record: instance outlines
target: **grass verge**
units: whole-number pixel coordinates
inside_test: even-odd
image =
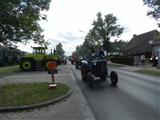
[[[48,84],[50,83],[44,82],[42,83],[32,83],[20,84],[16,84],[0,85],[0,107],[6,107],[28,105],[35,104],[43,102],[50,100],[52,100],[63,95],[69,91],[69,87],[67,85],[58,83],[58,86],[56,88],[52,89],[48,89]]]
[[[21,71],[19,67],[19,65],[14,65],[14,66],[0,67],[0,76],[9,74]]]
[[[135,72],[139,73],[144,74],[155,76],[160,77],[160,71],[156,71],[148,70],[136,70]]]

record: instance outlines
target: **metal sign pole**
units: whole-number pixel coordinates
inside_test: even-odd
[[[56,69],[56,63],[52,62],[51,61],[48,65],[48,67],[51,71],[52,84],[51,82],[49,85],[50,90],[52,88],[54,88],[58,85],[54,83],[55,79],[54,81],[54,72]]]

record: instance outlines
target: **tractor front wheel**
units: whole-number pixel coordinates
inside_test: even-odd
[[[25,71],[28,71],[33,70],[34,66],[33,63],[34,65],[33,60],[28,59],[24,59],[24,61],[23,59],[20,65],[21,69]]]
[[[114,71],[112,71],[110,75],[111,82],[113,86],[116,86],[118,82],[118,76],[116,72]]]

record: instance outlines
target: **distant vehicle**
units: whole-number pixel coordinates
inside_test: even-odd
[[[52,53],[48,55],[47,55],[45,51],[47,49],[44,47],[33,47],[33,53],[28,54],[21,59],[20,64],[20,68],[25,71],[34,70],[38,68],[43,68],[47,70],[49,70],[48,65],[50,61],[55,62],[56,62],[57,66],[58,65],[60,60],[59,61],[59,56],[55,53],[50,52]]]
[[[72,56],[68,56],[68,59],[71,63]]]
[[[78,58],[78,56],[76,51],[75,50],[72,54],[71,59],[71,64],[75,64],[77,62]]]

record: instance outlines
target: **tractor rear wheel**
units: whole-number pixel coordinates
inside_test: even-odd
[[[87,73],[88,75],[87,69],[85,65],[82,65],[81,70],[80,68],[81,72],[81,76],[83,81],[86,82],[87,82]]]
[[[94,79],[93,75],[89,74],[87,79],[88,79],[90,89],[91,88],[93,88],[93,83]]]
[[[116,72],[114,71],[112,71],[110,75],[111,82],[113,86],[116,86],[118,82],[118,76]]]
[[[29,71],[34,69],[34,64],[33,60],[29,59],[23,59],[20,65],[21,69],[25,71]]]

